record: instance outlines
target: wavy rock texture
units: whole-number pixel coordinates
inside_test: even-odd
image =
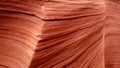
[[[18,0],[17,2],[9,1],[11,2],[7,1],[0,1],[0,68],[28,68],[29,65],[33,56],[34,52],[35,51],[38,40],[40,40],[40,38],[36,36],[39,35],[40,35],[41,28],[43,24],[43,22],[39,18],[34,15],[29,13],[30,11],[31,13],[34,7],[31,7],[31,9],[27,10],[27,7],[30,5],[24,5],[25,1],[24,3],[18,3]]]
[[[42,30],[42,38],[39,42],[33,59],[31,64],[30,68],[89,68],[104,68],[104,57],[103,34],[103,26],[105,17],[105,8],[104,3],[100,2],[88,1],[70,1],[52,0],[54,1],[49,1],[44,3],[44,6],[41,7],[42,15],[43,13],[42,18],[46,20]],[[57,9],[60,8],[62,9]]]
[[[119,10],[120,4],[118,0],[64,0],[22,0],[24,1],[18,0],[1,0],[0,3],[0,68],[118,68],[120,67],[119,62],[120,57],[119,52],[119,35],[120,31],[119,28],[120,28],[119,24],[120,20],[119,19],[119,15],[120,11]]]
[[[106,64],[106,68],[120,68],[120,61],[119,63],[120,59],[120,45],[119,47],[120,43],[120,1],[118,0],[108,0],[106,4],[108,5],[105,5],[109,8],[107,8],[107,12],[110,12],[106,14],[109,16],[107,16],[106,23],[105,28],[106,26],[105,34],[106,32],[105,39],[105,43],[106,41],[105,46],[106,46],[105,53],[105,57],[106,61],[105,59]]]

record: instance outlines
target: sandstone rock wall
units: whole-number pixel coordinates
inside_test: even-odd
[[[120,23],[120,18],[119,14],[120,4],[119,0],[0,0],[0,68],[119,68],[120,66],[119,62],[120,58],[119,52],[120,36],[120,26],[119,21]]]

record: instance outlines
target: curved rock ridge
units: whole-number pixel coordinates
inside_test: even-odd
[[[105,6],[104,4],[100,2],[101,3],[91,1],[87,1],[83,2],[77,1],[76,2],[67,0],[66,1],[60,0],[52,0],[50,1],[46,1],[42,7],[41,8],[42,12],[43,11],[42,16],[44,17],[41,19],[45,19],[44,24],[42,28],[42,33],[41,40],[39,40],[36,51],[33,58],[31,63],[30,68],[104,68],[104,35],[103,31],[104,21],[106,18],[105,10]]]
[[[43,19],[47,20],[51,19],[49,20],[53,19],[51,20],[58,19],[64,19],[75,18],[79,17],[88,16],[94,15],[101,14],[105,13],[105,9],[104,2],[100,1],[85,1],[73,0],[75,1],[71,0],[51,0],[49,1],[45,1],[43,6],[41,8],[41,13],[40,17]]]
[[[95,1],[82,1],[74,0],[76,1],[64,0],[49,0],[51,1],[47,0],[22,0],[24,1],[16,0],[1,0],[0,3],[0,9],[3,10],[15,11],[19,12],[33,15],[37,16],[42,19],[48,20],[49,19],[63,19],[77,17],[88,15],[92,15],[105,13],[104,12],[104,8],[103,10],[104,6],[104,2],[100,1],[102,2],[97,1],[99,2]],[[90,11],[91,10],[93,11]]]

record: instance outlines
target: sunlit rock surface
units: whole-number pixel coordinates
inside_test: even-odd
[[[0,0],[0,68],[119,68],[120,66],[120,51],[119,47],[120,43],[120,10],[120,1],[118,0]]]

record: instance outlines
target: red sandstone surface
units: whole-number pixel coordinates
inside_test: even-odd
[[[120,1],[118,0],[0,0],[0,68],[120,68]]]

